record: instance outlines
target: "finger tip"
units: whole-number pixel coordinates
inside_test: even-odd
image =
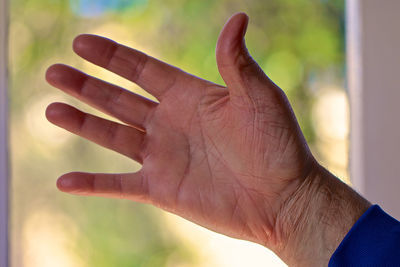
[[[232,29],[236,29],[237,32],[241,33],[241,37],[243,37],[246,31],[249,20],[249,16],[244,12],[238,12],[231,16],[232,17],[228,20],[227,24],[230,24],[230,26]]]
[[[56,182],[56,186],[58,190],[63,191],[63,183],[62,185],[63,182],[61,178],[62,177],[58,178]]]
[[[73,41],[72,46],[74,52],[78,53],[86,47],[86,42],[90,36],[89,34],[81,34],[77,36],[76,36]]]
[[[80,56],[84,57],[92,52],[97,49],[96,47],[103,42],[109,39],[93,34],[81,34],[77,36],[76,36],[73,41],[72,46],[73,51]]]
[[[234,14],[231,16],[231,20],[233,18],[243,21],[247,22],[249,19],[249,15],[248,17],[247,13],[243,12],[238,12]]]
[[[59,119],[65,117],[65,116],[68,111],[70,107],[66,104],[58,102],[55,102],[48,105],[45,111],[45,115],[48,121],[49,121],[54,124],[57,124],[59,121]]]
[[[71,192],[75,190],[76,190],[79,185],[79,180],[77,180],[77,176],[80,174],[76,172],[71,172],[69,173],[64,174],[57,179],[56,185],[59,190],[65,192]]]
[[[231,16],[225,24],[222,30],[218,39],[216,52],[217,54],[217,61],[219,61],[218,58],[224,57],[227,55],[232,55],[238,51],[245,46],[244,41],[244,37],[246,32],[249,19],[248,15],[242,11]]]
[[[108,63],[109,57],[108,53],[112,53],[113,49],[116,48],[116,42],[112,40],[105,37],[100,36],[91,34],[81,34],[76,37],[73,41],[72,47],[74,52],[79,56],[90,62],[102,67],[106,67]]]
[[[48,105],[45,111],[45,115],[47,119],[51,122],[53,121],[55,117],[57,117],[58,114],[57,109],[57,104],[59,103],[52,103]]]
[[[73,95],[78,94],[85,81],[88,76],[82,72],[70,66],[60,63],[52,65],[47,69],[45,76],[46,80],[50,85],[68,93]]]
[[[53,84],[56,79],[57,81],[58,75],[59,77],[58,73],[59,65],[61,64],[54,64],[50,66],[46,69],[45,78],[48,83]]]
[[[58,63],[52,65],[46,70],[45,77],[46,81],[51,85],[55,86],[56,87],[60,87],[62,84],[67,83],[68,85],[68,80],[72,79],[71,78],[68,71],[68,70],[72,68],[64,64]]]
[[[65,174],[61,176],[57,179],[56,185],[59,190],[63,192],[79,195],[85,195],[90,192],[92,186],[91,182],[87,179],[88,174],[87,173],[77,172],[71,172]]]
[[[68,176],[67,175],[63,175],[57,179],[56,185],[59,191],[66,192],[70,191],[73,185],[72,180],[68,178]]]

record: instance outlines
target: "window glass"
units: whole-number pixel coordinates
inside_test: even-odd
[[[57,192],[55,185],[56,178],[65,172],[76,171],[99,172],[127,172],[139,170],[140,166],[118,154],[99,147],[51,125],[44,117],[45,107],[53,101],[63,101],[95,114],[99,113],[46,84],[44,77],[47,66],[59,62],[69,64],[101,78],[147,96],[143,90],[121,78],[81,60],[72,52],[71,45],[74,36],[81,33],[99,34],[136,48],[204,78],[222,84],[215,63],[215,46],[218,34],[227,18],[235,12],[244,10],[251,17],[246,41],[250,52],[270,77],[287,93],[314,154],[332,171],[347,181],[348,109],[344,83],[343,0],[324,1],[292,0],[223,0],[219,1],[203,0],[98,0],[12,0],[11,4],[10,39],[10,114],[12,181],[11,201],[11,224],[12,266],[44,267],[49,266],[271,266],[282,266],[282,262],[270,252],[260,246],[223,237],[152,207],[127,201],[73,196]]]

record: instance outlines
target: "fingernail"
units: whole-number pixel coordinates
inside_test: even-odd
[[[57,187],[61,189],[71,189],[73,185],[72,181],[70,180],[72,179],[67,179],[62,177],[57,180]]]

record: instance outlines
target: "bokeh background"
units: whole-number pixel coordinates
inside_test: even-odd
[[[141,166],[117,154],[106,150],[63,131],[48,123],[44,116],[45,107],[53,101],[62,101],[73,104],[86,111],[98,113],[45,84],[44,78],[45,68],[54,63],[63,62],[139,93],[145,94],[140,88],[108,72],[80,60],[70,49],[73,37],[81,33],[100,34],[143,51],[206,79],[223,84],[216,67],[215,46],[218,34],[227,18],[237,11],[244,11],[251,17],[246,39],[250,52],[264,70],[287,94],[314,154],[328,169],[347,182],[349,114],[345,88],[344,35],[344,0],[218,0],[18,0],[12,0],[10,14],[10,77],[12,191],[11,226],[12,266],[46,267],[123,266],[157,267],[210,266],[285,266],[277,257],[263,247],[216,234],[152,207],[127,201],[65,195],[56,190],[55,181],[58,176],[69,171],[109,172],[137,171]]]

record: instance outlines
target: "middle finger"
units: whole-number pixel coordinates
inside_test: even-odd
[[[144,130],[147,118],[149,114],[158,104],[148,99],[127,90],[88,75],[71,67],[61,64],[54,64],[46,71],[46,80],[53,86],[110,115],[124,122],[140,129]]]

